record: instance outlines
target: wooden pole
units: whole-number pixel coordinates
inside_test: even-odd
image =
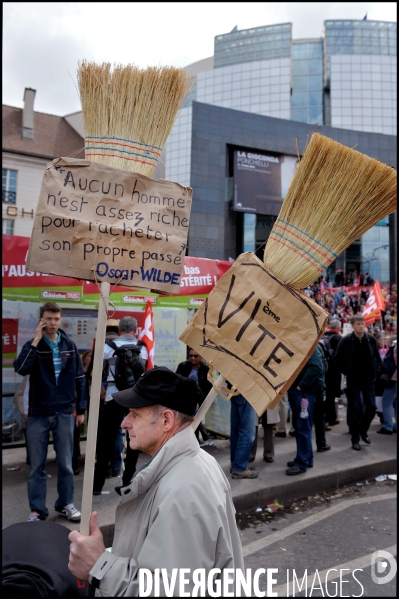
[[[225,383],[226,379],[220,374],[215,383],[202,404],[199,409],[196,415],[192,424],[193,429],[196,430],[202,420],[218,394],[217,389],[221,390],[220,389]]]
[[[96,334],[96,339],[92,375],[92,381],[90,397],[90,415],[88,423],[86,449],[82,499],[80,532],[84,535],[90,535],[90,518],[92,507],[92,500],[96,446],[100,397],[102,380],[103,358],[109,298],[110,292],[110,283],[106,282],[102,282],[101,287]]]

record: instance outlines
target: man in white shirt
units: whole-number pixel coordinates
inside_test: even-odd
[[[115,371],[115,349],[106,343],[104,350],[104,367],[108,372],[105,399],[99,401],[105,401],[105,410],[103,427],[101,431],[101,443],[97,443],[96,457],[97,456],[94,474],[93,495],[100,495],[107,475],[108,465],[108,460],[118,434],[121,423],[126,414],[126,410],[114,401],[112,394],[118,392],[114,379]],[[136,336],[137,322],[135,318],[127,316],[120,320],[119,325],[119,330],[120,336],[112,341],[115,346],[120,347],[124,345],[137,345],[138,341]],[[139,454],[128,447],[123,478],[123,483],[128,484],[134,473],[136,464]],[[148,354],[146,346],[142,345],[140,352],[140,356],[142,360],[142,372],[145,372],[148,358]]]

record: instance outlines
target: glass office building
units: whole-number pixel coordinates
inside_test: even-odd
[[[189,238],[189,254],[215,258],[235,258],[241,251],[254,251],[259,255],[276,218],[276,211],[266,202],[246,212],[233,202],[235,151],[240,148],[279,154],[284,149],[286,167],[296,158],[295,131],[301,136],[316,129],[322,133],[396,168],[396,113],[396,31],[396,23],[361,20],[329,20],[324,22],[323,35],[317,39],[292,39],[292,24],[286,23],[234,31],[215,37],[213,63],[202,70],[197,68],[195,85],[178,118],[166,145],[166,177],[194,188],[193,215]],[[396,279],[396,213],[371,229],[342,254],[332,267],[332,277],[335,267],[357,271],[366,270],[384,285]],[[215,132],[198,129],[196,102],[235,112],[233,116],[219,111],[219,118],[231,123],[230,130],[224,133],[224,147]],[[228,208],[219,207],[219,219],[204,219],[204,209],[215,210],[213,202],[222,201]],[[236,245],[218,243],[227,230],[237,239]],[[283,144],[276,133],[280,128],[291,133],[291,149],[288,140]],[[259,138],[251,128],[261,127],[267,122],[264,138]],[[194,129],[201,140],[196,147],[193,137]],[[267,117],[267,121],[252,119],[249,115]],[[197,183],[196,171],[203,172]],[[205,151],[210,151],[211,156],[205,156]],[[206,141],[214,137],[209,146]],[[195,203],[196,194],[201,200]]]

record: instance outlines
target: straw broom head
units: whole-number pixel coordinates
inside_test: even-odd
[[[380,162],[314,132],[299,164],[265,248],[264,261],[265,267],[281,280],[292,287],[300,289],[312,284],[336,258],[346,248],[379,221],[396,210],[396,171]]]
[[[137,172],[150,177],[155,168],[165,142],[171,130],[178,112],[193,82],[192,76],[182,69],[170,67],[152,67],[145,69],[140,69],[132,65],[115,65],[112,71],[110,63],[97,64],[83,61],[78,66],[77,76],[82,106],[85,140],[85,155],[87,159],[113,167]]]

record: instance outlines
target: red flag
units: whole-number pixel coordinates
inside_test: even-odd
[[[380,286],[377,280],[374,284],[366,303],[365,307],[362,314],[364,316],[366,325],[372,324],[376,320],[381,318],[381,310],[385,310],[385,304],[380,287]]]
[[[385,311],[385,303],[384,299],[378,280],[374,282],[373,290],[373,294],[375,295],[378,308],[383,311]]]
[[[153,369],[154,365],[154,351],[155,347],[154,336],[154,331],[153,318],[152,305],[150,301],[147,301],[145,313],[144,324],[143,328],[139,336],[139,340],[143,342],[146,345],[148,353],[147,370]]]
[[[358,275],[353,284],[354,287],[356,287],[360,286],[360,275]]]

